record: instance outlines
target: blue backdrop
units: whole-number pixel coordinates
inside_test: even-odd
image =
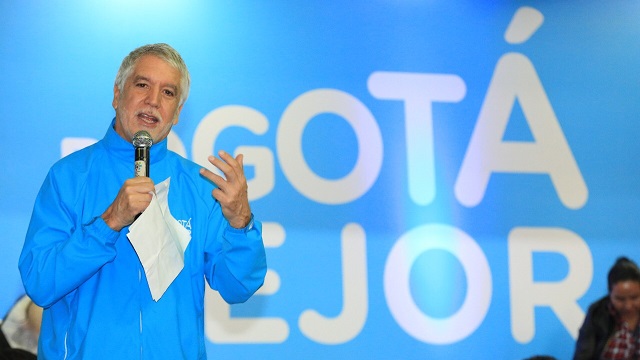
[[[356,358],[379,359],[522,358],[541,353],[569,359],[587,306],[606,292],[606,272],[620,254],[638,260],[639,167],[637,163],[640,102],[640,2],[624,0],[595,1],[319,1],[315,2],[199,1],[110,1],[0,1],[0,73],[6,84],[0,88],[0,115],[4,130],[0,134],[0,220],[4,248],[0,253],[0,316],[24,292],[16,266],[34,200],[49,167],[62,156],[103,136],[112,117],[113,81],[121,59],[137,45],[166,41],[182,53],[193,77],[191,95],[170,138],[170,148],[203,165],[207,155],[220,149],[245,153],[253,212],[264,222],[269,268],[266,286],[246,304],[228,307],[212,292],[207,294],[206,328],[210,358],[329,359]]]

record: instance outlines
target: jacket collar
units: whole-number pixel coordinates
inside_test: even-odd
[[[132,144],[128,142],[117,133],[114,128],[115,124],[115,117],[111,123],[103,139],[105,146],[110,154],[120,159],[133,162],[134,156],[134,149]],[[167,147],[167,138],[158,143],[152,145],[150,149],[150,163],[153,164],[162,160],[166,155],[168,150]]]

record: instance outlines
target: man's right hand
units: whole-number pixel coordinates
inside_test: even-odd
[[[114,230],[119,231],[124,227],[131,224],[135,220],[136,216],[143,212],[148,206],[152,199],[152,194],[155,190],[153,181],[147,177],[135,177],[125,181],[114,201],[101,216],[107,225]]]

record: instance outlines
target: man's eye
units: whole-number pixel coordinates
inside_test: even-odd
[[[136,87],[140,87],[142,88],[147,86],[147,84],[143,83],[138,83],[137,82]]]
[[[169,90],[166,90],[164,91],[166,95],[171,97],[175,96],[175,93],[174,92]]]

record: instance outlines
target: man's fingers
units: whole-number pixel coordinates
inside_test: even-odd
[[[114,230],[119,231],[124,227],[132,223],[135,219],[135,217],[146,209],[152,200],[152,194],[155,189],[154,185],[151,179],[144,177],[127,179],[119,191],[114,200],[102,216],[106,223]]]
[[[224,178],[223,178],[217,174],[203,167],[203,168],[200,169],[200,174],[211,181],[219,187],[223,186],[225,182]]]
[[[243,173],[242,163],[243,159],[243,155],[241,154],[235,159],[225,152],[221,150],[219,153],[220,158],[210,155],[208,159],[210,163],[221,171],[225,176],[225,178],[220,178],[227,181],[233,182],[237,179],[242,179],[244,174]],[[221,185],[220,184],[216,182],[217,185]],[[214,180],[209,177],[212,181]]]

